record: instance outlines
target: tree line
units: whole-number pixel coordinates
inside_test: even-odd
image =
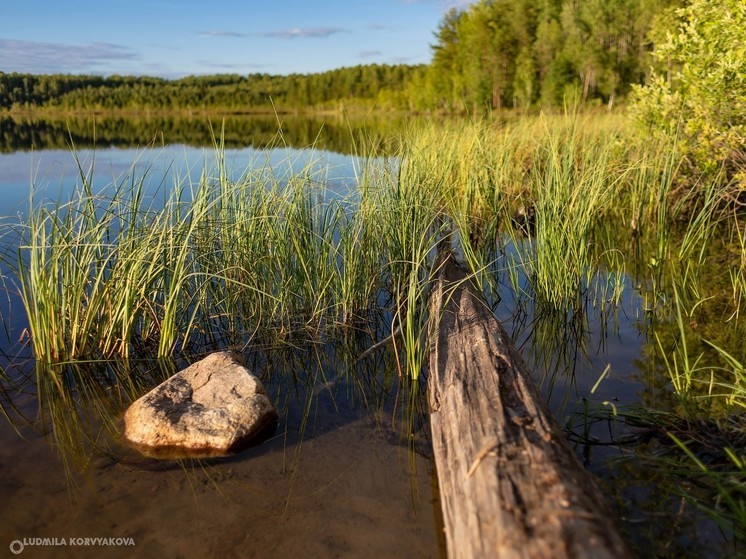
[[[570,99],[583,104],[594,102],[612,105],[629,93],[633,84],[644,84],[653,60],[650,55],[656,34],[664,30],[671,11],[685,0],[480,0],[467,8],[448,12],[435,32],[430,65],[364,65],[313,74],[271,75],[267,74],[194,76],[173,80],[151,77],[0,74],[0,109],[47,107],[65,110],[149,109],[206,109],[232,111],[291,110],[307,108],[332,108],[341,104],[371,106],[385,109],[434,110],[449,112],[562,105]]]
[[[424,66],[371,64],[306,75],[294,74],[284,76],[267,74],[190,76],[175,80],[152,77],[127,76],[39,75],[0,72],[0,109],[45,107],[66,110],[96,110],[148,108],[158,110],[204,109],[223,110],[231,112],[333,107],[336,103],[353,101],[360,104],[372,104],[378,102],[385,106],[401,106],[402,91],[415,74],[424,71]]]
[[[526,108],[539,104],[543,106],[560,106],[570,100],[584,105],[590,101],[612,105],[631,91],[631,85],[645,83],[652,62],[651,53],[655,36],[667,24],[673,9],[682,2],[675,0],[481,0],[463,11],[451,9],[437,29],[432,62],[415,90],[421,94],[416,103],[425,106],[454,110],[482,107],[499,108]]]

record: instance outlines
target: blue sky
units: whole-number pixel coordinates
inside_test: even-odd
[[[430,59],[434,32],[446,11],[453,6],[462,7],[474,0],[152,0],[0,0],[0,72],[151,75],[172,78],[194,74],[236,73],[247,74],[256,72],[274,74],[309,73],[347,66],[374,63],[427,63]]]

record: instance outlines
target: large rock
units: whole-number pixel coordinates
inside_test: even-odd
[[[261,383],[241,362],[238,356],[230,352],[221,352],[212,354],[171,377],[133,403],[126,412],[124,418],[124,437],[145,455],[156,457],[217,456],[231,454],[255,442],[259,442],[274,432],[279,417]]]

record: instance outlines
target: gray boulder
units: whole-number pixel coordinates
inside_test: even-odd
[[[173,376],[134,402],[126,411],[124,417],[124,436],[139,452],[152,457],[221,456],[231,454],[272,434],[277,424],[278,415],[261,383],[241,362],[239,357],[231,352],[218,352],[210,355]]]

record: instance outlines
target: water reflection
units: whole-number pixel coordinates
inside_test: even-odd
[[[84,176],[89,182],[93,193],[105,195],[120,190],[127,191],[133,185],[142,184],[143,194],[156,205],[164,203],[176,191],[183,191],[185,202],[190,194],[189,188],[198,182],[204,172],[209,176],[224,164],[224,170],[230,173],[230,179],[239,181],[248,174],[263,171],[280,179],[305,171],[314,180],[325,185],[328,193],[340,196],[348,193],[356,178],[355,173],[362,163],[352,156],[316,149],[299,150],[281,147],[265,150],[250,148],[229,148],[219,151],[213,147],[200,148],[174,144],[139,148],[82,148],[74,153],[68,150],[50,150],[12,153],[0,156],[0,220],[24,221],[28,215],[31,191],[34,195],[33,205],[47,205],[53,207],[69,201],[80,187]]]
[[[96,115],[71,115],[52,119],[11,115],[0,117],[0,153],[11,153],[16,151],[69,149],[73,145],[78,148],[141,147],[149,145],[180,144],[195,147],[208,147],[213,145],[214,139],[223,138],[226,148],[239,148],[252,147],[256,149],[283,146],[298,149],[312,147],[345,155],[356,154],[361,145],[383,145],[400,131],[411,124],[413,119],[388,115],[384,117],[295,117],[291,115],[240,116],[220,115],[131,117]]]
[[[637,277],[646,277],[645,263],[650,256],[638,246],[630,252],[640,258],[626,262],[610,252],[585,286],[581,284],[575,304],[561,310],[544,305],[533,292],[532,280],[524,267],[516,264],[514,240],[499,235],[487,241],[490,246],[473,246],[480,262],[488,263],[476,278],[501,321],[524,356],[556,418],[560,421],[585,465],[594,472],[632,544],[644,556],[687,557],[718,557],[738,547],[740,538],[725,521],[721,528],[715,520],[705,517],[699,507],[723,500],[716,487],[703,471],[695,472],[696,462],[687,465],[688,458],[668,436],[670,426],[662,425],[660,416],[649,417],[643,427],[638,419],[640,402],[658,410],[680,411],[680,397],[672,391],[665,351],[682,353],[681,338],[686,335],[691,349],[699,347],[689,332],[681,333],[670,306],[684,290],[675,283],[692,279],[673,275],[672,284],[658,285],[659,296],[668,306],[650,313],[645,305],[650,296],[627,270],[636,271]],[[725,448],[740,449],[740,436],[711,436],[718,431],[714,426],[708,431],[680,431],[681,440],[709,436],[715,443],[708,446],[722,456]],[[700,289],[717,291],[723,280],[700,283]],[[711,359],[691,353],[688,358],[701,364]],[[700,445],[689,446],[705,464]],[[519,238],[517,242],[530,244],[531,239]],[[665,343],[650,343],[656,336]],[[725,331],[731,326],[721,323],[719,327]],[[650,432],[660,433],[658,437],[645,436]],[[699,478],[703,481],[700,487],[693,480]],[[708,319],[707,328],[716,326]],[[702,270],[703,276],[715,272]]]

